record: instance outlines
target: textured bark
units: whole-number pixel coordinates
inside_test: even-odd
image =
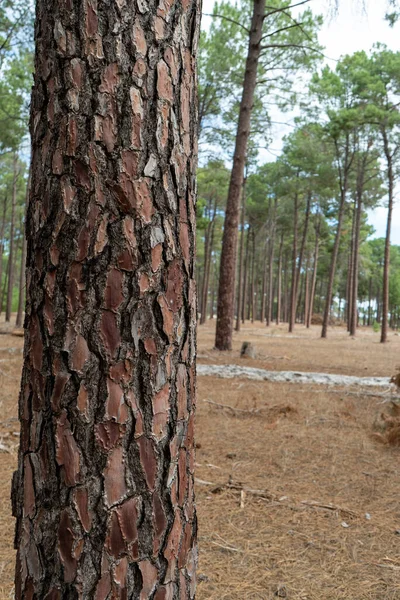
[[[241,327],[241,318],[243,299],[243,273],[244,267],[243,263],[244,259],[244,250],[245,228],[246,200],[246,177],[243,182],[242,196],[241,219],[240,249],[239,250],[239,264],[238,285],[237,308],[237,313],[235,330],[239,332]]]
[[[27,220],[27,307],[24,364],[19,409],[21,436],[18,470],[13,479],[13,514],[17,517],[16,538],[16,599],[84,599],[181,600],[195,597],[196,527],[193,486],[194,444],[196,294],[194,280],[196,142],[197,132],[195,62],[200,12],[198,0],[186,0],[181,3],[81,0],[37,0],[35,84],[31,108],[32,178]]]
[[[257,76],[258,63],[261,50],[262,30],[265,10],[266,0],[254,0],[252,23],[249,38],[249,43],[242,97],[240,107],[237,134],[225,217],[221,256],[218,301],[216,336],[215,347],[220,350],[232,350],[232,345],[236,267],[237,245],[240,205],[240,198],[244,177],[244,171],[247,149]]]
[[[15,219],[17,195],[17,181],[18,177],[17,168],[17,155],[15,152],[13,163],[13,180],[12,205],[10,227],[9,256],[9,261],[8,265],[9,269],[8,276],[7,294],[6,309],[5,321],[9,323],[11,319],[14,279],[14,263],[15,241],[14,239],[15,235]]]

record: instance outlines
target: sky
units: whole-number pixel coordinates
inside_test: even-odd
[[[385,43],[392,50],[400,50],[400,23],[391,28],[384,19],[386,1],[382,0],[364,0],[364,8],[362,0],[340,0],[340,5],[338,13],[332,17],[329,12],[329,0],[311,0],[308,5],[315,13],[324,15],[324,23],[319,36],[320,43],[325,47],[324,55],[337,60],[342,55],[352,53],[359,50],[370,50],[375,42]],[[386,225],[387,209],[383,206],[370,213],[369,220],[376,230],[375,237],[384,237],[386,233]],[[392,243],[400,245],[400,185],[394,211],[392,229]],[[272,160],[282,145],[282,136],[291,129],[280,126],[273,129],[272,154],[265,156],[264,160]],[[210,13],[216,0],[203,0],[203,13]],[[210,17],[203,17],[202,28],[208,28],[210,21]],[[282,121],[288,120],[286,114],[283,118],[275,117],[272,118]],[[329,66],[334,67],[335,63],[332,59]]]

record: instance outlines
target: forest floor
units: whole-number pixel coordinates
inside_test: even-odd
[[[319,385],[284,383],[200,376],[198,382],[197,442],[197,494],[200,561],[197,600],[273,600],[277,598],[302,600],[400,600],[400,505],[399,501],[400,449],[386,447],[373,438],[373,423],[385,407],[382,398],[369,395],[374,391]],[[379,345],[379,334],[366,329],[359,332],[357,339],[351,339],[343,328],[329,330],[329,340],[321,340],[319,326],[307,331],[299,325],[292,336],[286,333],[286,326],[266,328],[258,324],[244,326],[240,334],[235,334],[233,352],[224,354],[213,350],[214,322],[199,327],[199,363],[213,365],[233,364],[270,370],[317,372],[370,377],[392,377],[400,361],[400,337],[392,333],[388,345]],[[10,479],[15,468],[18,437],[17,403],[23,339],[9,335],[0,335],[0,599],[12,598],[14,552],[12,546],[14,525],[10,515]],[[252,341],[258,353],[256,359],[240,359],[240,348],[243,341]],[[1,451],[2,444],[10,450]]]

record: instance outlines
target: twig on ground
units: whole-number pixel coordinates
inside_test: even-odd
[[[320,503],[315,501],[301,501],[301,504],[307,506],[314,508],[319,508],[336,512],[341,512],[348,515],[353,517],[357,517],[358,515],[354,511],[341,507],[337,505]]]

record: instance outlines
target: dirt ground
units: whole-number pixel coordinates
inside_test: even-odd
[[[400,600],[400,504],[399,499],[400,449],[388,449],[374,439],[371,432],[376,415],[382,411],[382,398],[335,388],[200,377],[198,383],[197,442],[197,494],[200,558],[197,600],[272,600],[279,598],[299,600]],[[355,341],[342,329],[331,330],[328,341],[319,339],[319,327],[306,331],[300,325],[290,337],[283,326],[268,329],[247,323],[240,335],[235,335],[234,350],[225,356],[213,350],[214,323],[199,327],[199,362],[211,364],[237,363],[269,369],[315,371],[362,376],[391,376],[400,362],[400,337],[391,333],[389,345],[380,346],[379,334],[362,330]],[[23,339],[9,335],[0,335],[0,442],[11,450],[0,453],[0,599],[12,598],[13,560],[13,521],[10,515],[9,490],[12,473],[16,465],[17,401]],[[252,341],[258,352],[257,360],[240,359],[239,352],[242,341]],[[240,410],[225,409],[212,403],[225,404]]]

